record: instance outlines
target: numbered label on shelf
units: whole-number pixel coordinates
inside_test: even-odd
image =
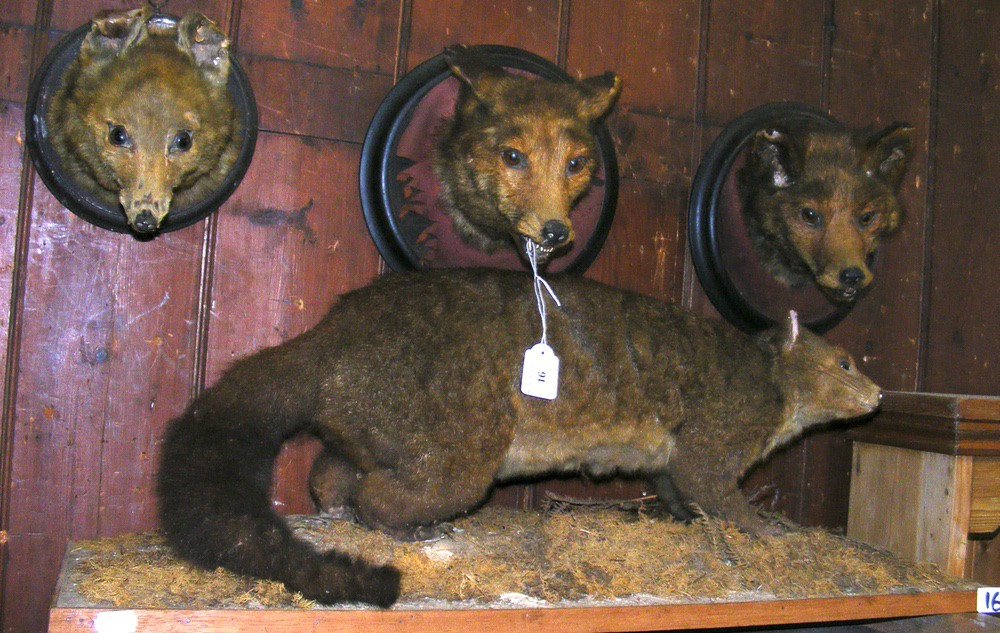
[[[1000,613],[1000,587],[979,587],[977,594],[977,610],[979,613],[990,614]]]

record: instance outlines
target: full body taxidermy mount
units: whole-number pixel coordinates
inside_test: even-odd
[[[111,208],[120,205],[133,232],[147,236],[157,233],[171,208],[180,208],[201,202],[222,184],[237,159],[239,118],[226,84],[230,73],[229,41],[211,20],[199,13],[190,13],[177,22],[158,19],[148,7],[126,12],[99,14],[94,20],[51,103],[46,122],[56,153],[73,178],[87,193]]]
[[[200,564],[282,581],[291,589],[322,602],[363,601],[386,607],[399,595],[399,575],[394,568],[373,566],[335,552],[320,554],[295,538],[269,505],[272,465],[282,443],[297,432],[315,432],[325,444],[309,478],[314,498],[326,511],[346,507],[364,524],[406,539],[424,527],[469,512],[484,502],[496,482],[561,473],[644,475],[658,482],[674,514],[691,517],[685,499],[752,531],[766,526],[740,492],[738,482],[750,467],[813,425],[869,413],[880,403],[880,388],[859,372],[849,354],[790,322],[756,342],[723,323],[708,320],[676,306],[572,276],[550,279],[564,307],[548,311],[548,341],[561,359],[559,397],[549,402],[519,392],[523,351],[539,338],[540,326],[530,274],[454,269],[386,275],[371,286],[343,295],[315,329],[238,362],[173,422],[166,436],[158,482],[162,523],[172,547],[181,555]]]
[[[765,268],[780,282],[794,287],[813,280],[826,295],[838,302],[853,302],[872,281],[874,257],[881,237],[894,231],[900,223],[903,211],[897,192],[912,151],[909,126],[898,122],[880,129],[856,129],[802,122],[781,123],[756,132],[750,141],[746,164],[738,174],[745,216],[751,241]]]
[[[567,248],[574,239],[570,210],[590,188],[601,159],[594,127],[607,115],[621,91],[621,80],[614,72],[566,83],[516,73],[493,65],[474,50],[459,45],[446,50],[444,56],[452,72],[461,83],[453,117],[447,123],[434,151],[433,167],[441,186],[441,198],[459,237],[468,244],[487,253],[502,247],[513,247],[521,253],[524,240],[534,241],[540,262],[548,260],[555,251]]]

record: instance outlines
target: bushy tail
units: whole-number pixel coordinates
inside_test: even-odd
[[[297,394],[278,393],[274,390],[289,388],[272,373],[268,386],[253,384],[255,375],[238,367],[195,401],[184,414],[172,423],[164,442],[157,489],[160,505],[160,519],[169,543],[179,556],[210,569],[220,566],[237,573],[280,581],[288,588],[321,603],[362,602],[388,608],[399,595],[400,573],[393,567],[372,565],[337,552],[319,553],[303,541],[296,539],[283,521],[271,510],[270,491],[273,463],[284,440],[306,426],[306,416],[294,410]]]

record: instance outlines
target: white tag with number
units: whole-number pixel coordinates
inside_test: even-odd
[[[525,395],[551,400],[557,398],[559,367],[559,359],[548,345],[543,343],[539,343],[525,351],[521,385],[521,390]]]
[[[1000,588],[996,587],[980,587],[977,591],[977,612],[987,614],[995,614],[1000,612]]]

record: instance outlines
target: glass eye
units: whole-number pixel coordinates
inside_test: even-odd
[[[859,224],[862,228],[866,228],[872,225],[875,220],[877,216],[877,212],[866,212],[861,215],[858,220]]]
[[[508,167],[521,169],[526,167],[527,159],[520,151],[512,148],[506,148],[501,151],[501,156],[504,163]]]
[[[170,148],[170,152],[185,152],[191,149],[193,141],[193,137],[191,132],[187,130],[181,130],[176,135],[171,143]]]
[[[800,209],[800,215],[803,221],[808,225],[812,227],[816,227],[820,226],[822,220],[820,215],[813,209],[809,207],[804,207]]]
[[[109,124],[108,138],[108,142],[112,145],[119,147],[129,147],[131,144],[131,139],[124,126],[113,124]]]
[[[850,371],[851,369],[851,364],[849,360],[840,360],[839,365],[842,369],[846,371]]]
[[[567,168],[566,170],[568,175],[574,175],[582,172],[588,163],[588,158],[584,156],[578,156],[571,159],[567,162]]]

